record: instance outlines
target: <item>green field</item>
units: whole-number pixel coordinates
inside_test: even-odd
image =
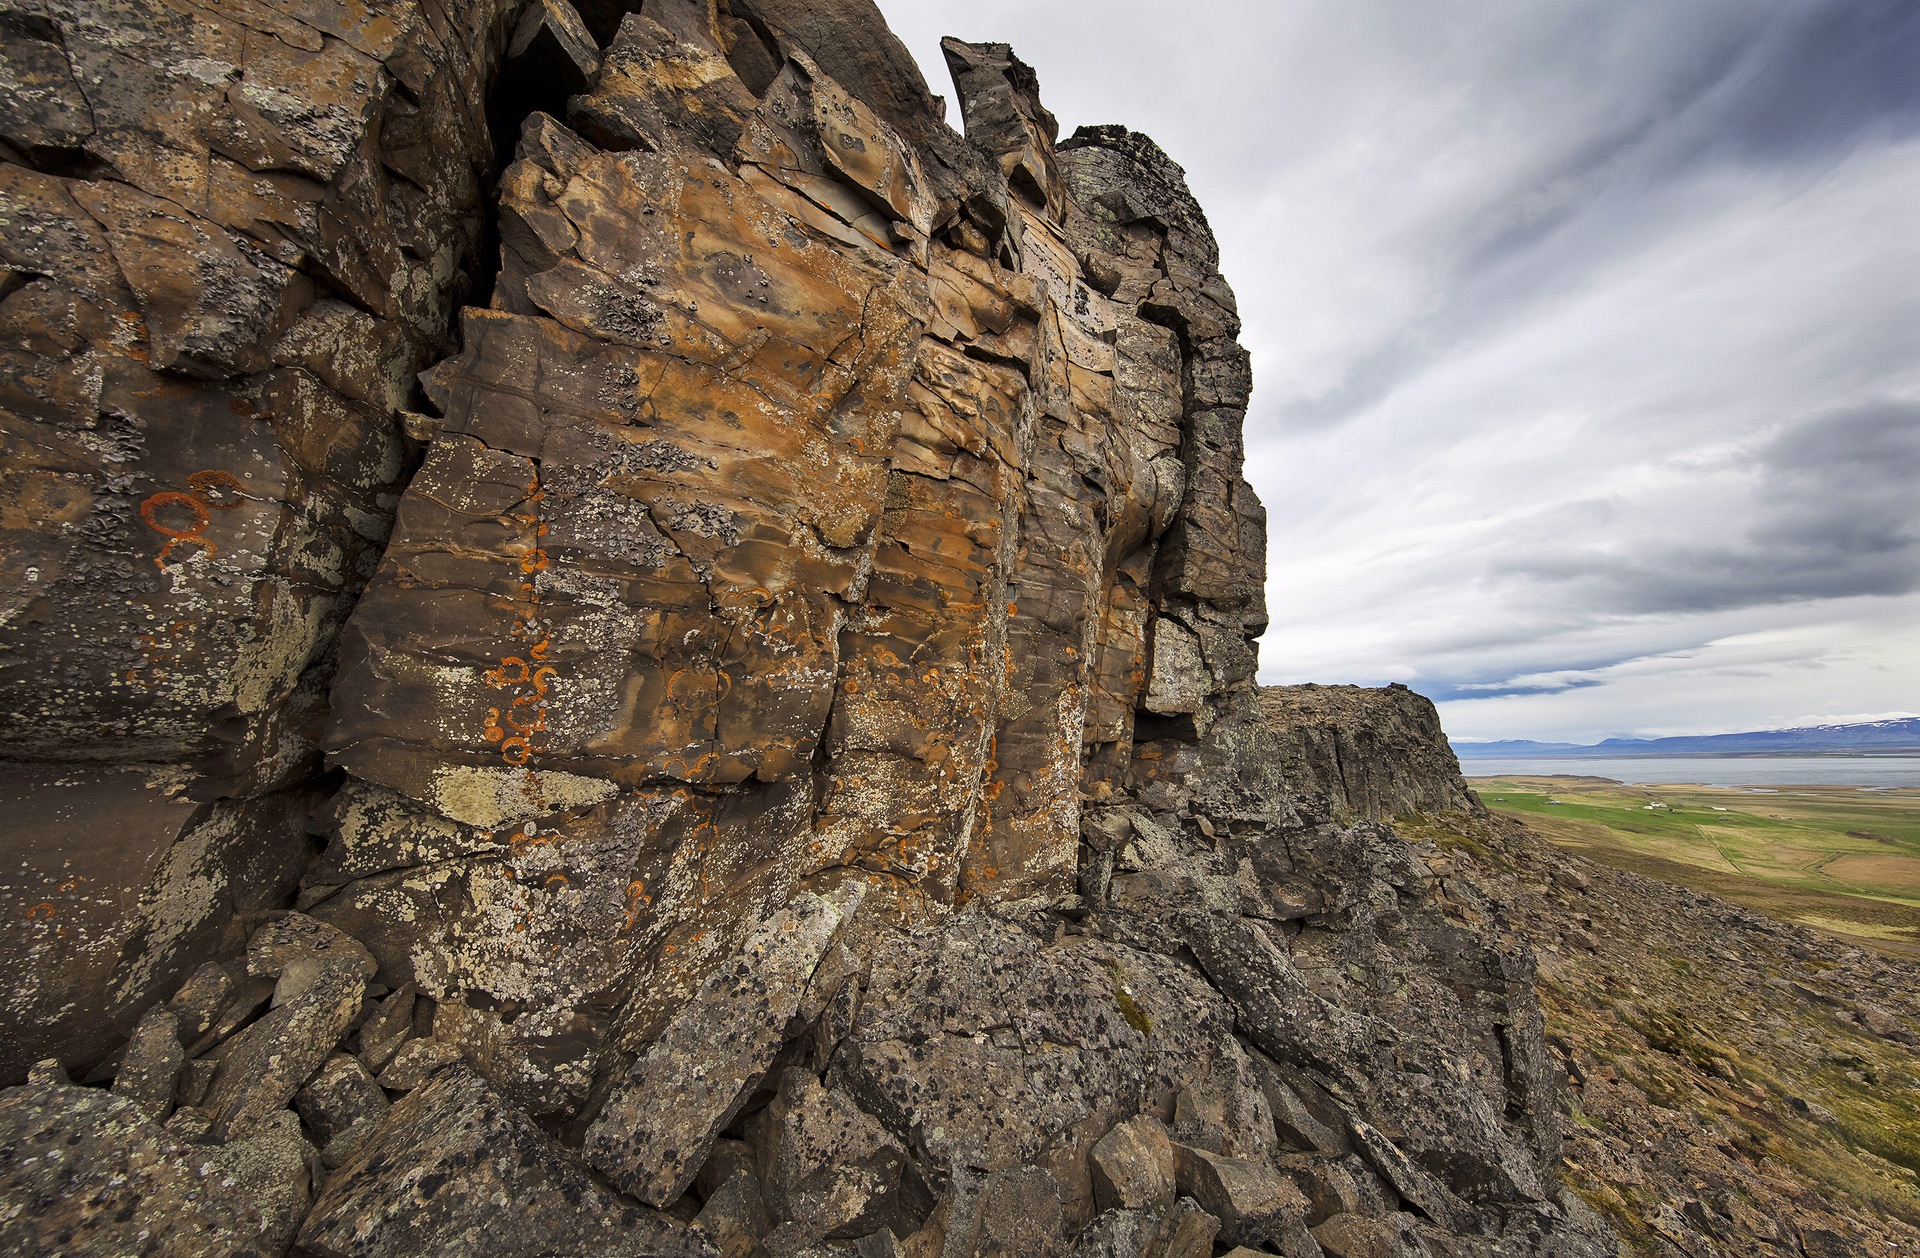
[[[1777,918],[1800,922],[1907,958],[1920,958],[1920,790],[1877,790],[1832,786],[1784,786],[1774,792],[1682,785],[1626,786],[1605,778],[1559,776],[1484,778],[1469,782],[1488,807],[1515,817],[1557,845],[1599,862],[1724,897]]]

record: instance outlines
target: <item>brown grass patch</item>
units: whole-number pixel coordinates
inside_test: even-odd
[[[1920,858],[1899,855],[1861,854],[1845,854],[1825,864],[1824,872],[1838,881],[1865,888],[1882,889],[1896,893],[1920,893]]]

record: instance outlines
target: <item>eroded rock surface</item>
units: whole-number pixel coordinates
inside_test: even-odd
[[[307,1251],[332,1258],[438,1254],[456,1258],[537,1253],[645,1254],[660,1258],[707,1258],[712,1252],[696,1234],[622,1199],[593,1180],[585,1165],[469,1071],[457,1067],[395,1105],[358,1153],[335,1173],[301,1229],[299,1243]]]
[[[28,958],[30,979],[10,989],[0,1077],[13,1078],[48,1051],[92,1062],[202,959],[245,942],[237,916],[281,905],[310,853],[305,821],[340,629],[378,563],[414,459],[398,419],[415,397],[414,373],[449,349],[452,314],[481,268],[489,140],[480,104],[507,33],[508,0],[381,4],[311,0],[269,5],[35,0],[0,25],[0,340],[0,442],[4,447],[0,636],[0,751],[13,825],[0,847],[8,952]],[[87,840],[106,827],[126,836],[112,845]]]
[[[283,1254],[309,1202],[308,1169],[299,1152],[288,1158],[284,1141],[269,1134],[216,1149],[181,1142],[150,1120],[147,1111],[133,1101],[98,1090],[33,1083],[0,1091],[0,1247],[11,1253],[98,1255],[137,1253],[165,1255],[260,1256]]]

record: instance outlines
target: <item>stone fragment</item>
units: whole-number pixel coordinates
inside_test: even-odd
[[[1869,1032],[1880,1038],[1908,1043],[1920,1042],[1920,1037],[1916,1037],[1886,1007],[1867,1001],[1856,1003],[1855,1010],[1860,1022]]]
[[[261,1258],[282,1253],[290,1237],[283,1225],[291,1191],[261,1199],[229,1190],[236,1164],[178,1140],[146,1119],[136,1103],[101,1090],[32,1084],[0,1091],[0,1229],[0,1251],[22,1254],[114,1255],[132,1253]]]
[[[842,926],[858,910],[865,886],[856,884],[827,898],[804,893],[767,920],[743,946],[739,955],[712,975],[651,1048],[632,1064],[586,1132],[585,1153],[591,1163],[626,1191],[656,1207],[676,1200],[693,1180],[718,1135],[748,1099],[784,1041],[787,1023],[796,1011],[808,980]]]
[[[1268,1101],[1256,1083],[1257,1075],[1252,1062],[1236,1041],[1228,1041],[1205,1069],[1187,1081],[1176,1095],[1171,1137],[1179,1143],[1235,1157],[1264,1157],[1274,1144],[1275,1120]]]
[[[753,1146],[742,1140],[729,1138],[715,1140],[712,1150],[696,1176],[696,1186],[703,1198],[711,1194],[735,1175],[742,1173],[758,1174],[756,1154]]]
[[[1359,1018],[1333,1006],[1308,987],[1286,952],[1257,923],[1206,915],[1190,933],[1190,943],[1202,970],[1234,1007],[1244,1033],[1272,1058],[1320,1067],[1340,1077],[1363,1081],[1373,1039]]]
[[[938,1258],[1052,1258],[1065,1250],[1064,1221],[1055,1179],[1041,1167],[1001,1171],[983,1177],[955,1175]]]
[[[749,1168],[742,1167],[706,1192],[704,1203],[693,1221],[695,1227],[705,1233],[724,1258],[749,1258],[760,1250],[760,1239],[773,1230],[757,1174]]]
[[[1435,1177],[1410,1159],[1388,1138],[1370,1125],[1354,1118],[1349,1125],[1351,1133],[1360,1153],[1382,1178],[1408,1205],[1442,1227],[1454,1231],[1466,1231],[1472,1227],[1473,1210]]]
[[[1302,1228],[1308,1209],[1308,1201],[1295,1184],[1264,1161],[1224,1157],[1182,1145],[1174,1145],[1179,1192],[1194,1198],[1200,1207],[1220,1220],[1222,1238],[1233,1244],[1267,1244]]]
[[[1261,1053],[1250,1056],[1254,1077],[1268,1102],[1276,1132],[1282,1140],[1296,1148],[1336,1156],[1351,1150],[1351,1143],[1343,1129],[1331,1126],[1317,1118],[1300,1095],[1288,1082],[1282,1069]]]
[[[175,1110],[164,1125],[164,1129],[177,1141],[183,1144],[215,1144],[213,1134],[213,1116],[206,1111],[190,1105],[184,1105]]]
[[[202,1037],[190,1046],[189,1053],[197,1057],[224,1042],[253,1019],[273,998],[277,985],[274,979],[264,976],[248,976],[237,985],[232,997],[215,1018],[213,1024]]]
[[[1160,1253],[1164,1211],[1152,1209],[1115,1209],[1105,1210],[1075,1237],[1068,1258],[1154,1258]]]
[[[273,1010],[247,1028],[225,1052],[203,1105],[216,1115],[216,1131],[224,1140],[240,1134],[272,1112],[281,1109],[332,1054],[337,1044],[360,1018],[366,982],[375,972],[372,959],[363,947],[340,931],[300,914],[288,914],[261,927],[249,942],[249,971],[257,976],[277,975]]]
[[[1142,704],[1148,711],[1162,716],[1191,715],[1204,711],[1214,687],[1214,680],[1204,661],[1197,636],[1181,622],[1169,616],[1159,616],[1152,621],[1150,629],[1150,682]]]
[[[320,1159],[301,1134],[299,1117],[290,1111],[280,1109],[252,1129],[244,1139],[232,1140],[208,1155],[226,1170],[219,1187],[256,1207],[264,1217],[263,1240],[276,1253],[284,1249],[305,1216],[312,1201],[311,1192],[319,1181]]]
[[[1094,1202],[1100,1210],[1160,1209],[1171,1205],[1176,1195],[1175,1151],[1164,1126],[1151,1115],[1140,1115],[1120,1124],[1094,1144],[1089,1156],[1093,1179]]]
[[[179,1037],[179,1018],[165,1007],[156,1005],[142,1017],[124,1051],[114,1077],[113,1092],[137,1103],[152,1122],[164,1122],[173,1106],[177,1082],[185,1060],[185,1053]]]
[[[360,1056],[367,1069],[377,1074],[385,1069],[394,1056],[413,1034],[416,988],[414,982],[409,981],[383,999],[372,1013],[368,1015],[359,1028]]]
[[[649,1254],[664,1258],[711,1258],[715,1251],[690,1231],[656,1213],[627,1204],[596,1181],[580,1161],[464,1067],[454,1067],[394,1105],[371,1139],[333,1174],[299,1232],[299,1245],[321,1258],[415,1258],[426,1253],[454,1258],[509,1258],[529,1254]]]
[[[600,50],[575,7],[566,0],[536,0],[527,9],[508,44],[496,92],[518,89],[538,98],[562,98],[586,91],[600,65]]]
[[[1385,1209],[1376,1183],[1370,1195],[1355,1178],[1352,1168],[1345,1164],[1323,1158],[1299,1155],[1282,1155],[1276,1162],[1302,1190],[1308,1200],[1307,1225],[1311,1227],[1336,1214],[1369,1212],[1370,1208]],[[1364,1176],[1372,1178],[1362,1163],[1359,1168]]]
[[[185,1065],[177,1082],[175,1099],[180,1105],[197,1106],[203,1101],[217,1071],[219,1063],[214,1057],[190,1059]]]
[[[320,1067],[355,1021],[361,1006],[364,982],[351,967],[332,967],[296,999],[275,1009],[246,1029],[225,1052],[203,1103],[216,1114],[217,1128],[223,1139],[245,1131],[252,1124],[286,1105],[301,1085]]]
[[[233,981],[224,968],[212,962],[206,962],[194,972],[166,1004],[179,1020],[180,1039],[191,1044],[212,1027],[216,1018],[236,992]]]
[[[917,1230],[934,1204],[905,1148],[844,1093],[828,1089],[808,1070],[790,1067],[781,1078],[776,1096],[760,1119],[761,1179],[771,1217],[799,1222],[818,1239],[856,1239],[886,1228],[903,1236]]]
[[[768,1258],[825,1258],[834,1251],[813,1237],[812,1230],[807,1224],[797,1221],[789,1221],[775,1227],[761,1239],[761,1249]]]
[[[300,913],[290,913],[277,917],[258,929],[248,941],[247,954],[249,975],[277,978],[274,1002],[276,1008],[295,998],[326,971],[340,965],[353,969],[364,982],[374,977],[373,961],[361,943],[335,927]]]
[[[1167,1221],[1167,1238],[1163,1258],[1210,1258],[1221,1230],[1221,1220],[1201,1208],[1192,1198],[1183,1196],[1176,1201]]]
[[[860,1258],[906,1258],[905,1252],[891,1230],[883,1230],[857,1240],[853,1247],[853,1252]]]
[[[54,24],[20,15],[0,28],[0,97],[0,134],[13,146],[44,161],[78,146],[95,131],[92,112],[78,83],[74,81],[71,65]]]
[[[358,1058],[336,1052],[294,1095],[294,1106],[301,1117],[320,1139],[323,1161],[333,1167],[348,1159],[363,1140],[370,1136],[389,1107],[388,1098]]]
[[[39,1061],[28,1069],[26,1082],[30,1084],[49,1086],[72,1086],[72,1081],[64,1067],[57,1059],[50,1058]]]
[[[744,122],[758,102],[726,61],[712,6],[686,0],[660,0],[641,13],[629,12],[604,50],[599,73],[590,93],[569,103],[569,120],[587,137],[607,149],[671,149],[688,140],[719,156],[730,152]]]
[[[1377,1220],[1356,1214],[1344,1213],[1333,1216],[1311,1229],[1315,1239],[1330,1258],[1404,1258],[1406,1252],[1394,1230]]]
[[[379,1086],[392,1091],[407,1091],[420,1086],[435,1072],[461,1059],[461,1050],[458,1044],[431,1038],[410,1040],[402,1046],[379,1076]]]
[[[313,799],[305,790],[286,790],[255,798],[218,802],[173,842],[142,896],[140,917],[124,942],[112,978],[114,998],[125,1011],[140,1010],[166,996],[197,957],[212,953],[228,954],[238,949],[256,913],[277,907],[297,880],[295,868],[311,855],[305,820]]]

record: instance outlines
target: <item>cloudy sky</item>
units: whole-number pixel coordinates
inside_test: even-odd
[[[951,94],[936,44],[941,34],[1009,42],[1033,66],[1065,133],[1083,123],[1122,122],[1152,135],[1182,164],[1217,229],[1256,365],[1247,472],[1270,509],[1269,630],[1262,645],[1262,681],[1404,682],[1435,698],[1454,737],[1574,739],[1732,730],[1920,712],[1920,5],[1910,0],[1061,0],[880,0],[937,91]]]

